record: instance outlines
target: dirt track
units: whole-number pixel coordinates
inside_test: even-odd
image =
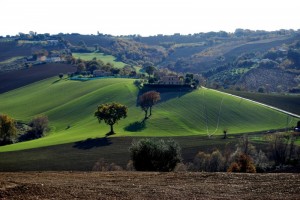
[[[36,172],[27,172],[23,173],[0,173],[0,199],[300,199],[300,174],[242,174],[220,173],[150,173],[128,172]]]

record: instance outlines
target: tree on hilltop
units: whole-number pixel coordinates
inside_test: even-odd
[[[114,134],[113,125],[122,118],[126,118],[127,116],[128,109],[127,106],[118,103],[112,102],[114,103],[108,103],[99,105],[94,115],[98,118],[99,123],[103,120],[106,124],[110,125],[110,132],[107,134],[109,135]]]

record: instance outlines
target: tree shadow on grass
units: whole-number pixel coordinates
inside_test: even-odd
[[[112,143],[110,139],[106,137],[102,137],[104,138],[93,138],[95,139],[89,138],[87,139],[82,141],[76,142],[74,143],[73,148],[81,149],[84,150],[88,150],[88,149],[100,147],[105,146],[111,145]]]
[[[133,132],[136,132],[144,130],[146,128],[146,124],[144,120],[140,122],[138,121],[131,123],[123,129],[126,131]]]

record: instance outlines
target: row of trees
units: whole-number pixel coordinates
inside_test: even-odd
[[[86,61],[79,58],[79,59],[73,58],[75,57],[70,56],[69,58],[68,56],[68,63],[72,64],[77,66],[77,70],[76,73],[78,74],[85,75],[94,74],[92,73],[96,70],[99,70],[103,72],[106,72],[112,75],[118,75],[125,76],[136,77],[137,74],[136,71],[133,66],[129,65],[126,65],[122,68],[115,68],[113,64],[109,62],[105,63],[101,60],[96,58],[91,59],[93,60]]]
[[[254,173],[259,172],[268,172],[276,170],[287,170],[287,167],[297,163],[300,159],[300,149],[292,141],[293,136],[291,135],[275,133],[276,134],[269,135],[264,150],[257,150],[255,146],[251,143],[247,135],[241,137],[236,145],[236,149],[234,151],[231,145],[226,145],[223,151],[215,148],[211,153],[200,151],[196,154],[192,162],[184,163],[182,161],[180,145],[172,139],[162,140],[164,139],[150,138],[146,138],[133,141],[129,149],[131,159],[127,165],[127,170],[148,171],[189,171],[222,172]],[[97,161],[95,170],[108,171],[122,170],[122,167],[115,165],[114,163],[109,165],[102,160],[98,163]]]

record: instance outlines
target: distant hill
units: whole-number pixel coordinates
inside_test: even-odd
[[[300,56],[300,37],[299,31],[283,30],[269,32],[265,31],[255,31],[239,29],[233,33],[217,32],[200,33],[191,35],[182,35],[178,34],[170,35],[161,35],[146,37],[142,37],[137,35],[116,37],[108,35],[86,36],[68,34],[61,37],[70,41],[74,46],[80,40],[84,41],[88,47],[98,45],[101,52],[113,55],[119,60],[128,64],[141,65],[150,61],[155,65],[162,68],[167,68],[176,72],[186,72],[201,73],[208,79],[207,86],[213,87],[217,85],[224,88],[233,88],[238,87],[250,91],[258,91],[259,88],[265,88],[272,84],[272,88],[268,92],[288,92],[292,90],[298,91],[300,83],[299,79],[300,71],[300,60],[299,62],[291,57],[290,51],[294,51],[295,58]],[[255,74],[252,70],[263,67],[259,64],[266,58],[275,63],[274,68],[278,69],[271,72],[274,75],[263,81],[262,77],[256,76],[258,80],[259,84],[253,85],[246,81],[248,76]],[[284,85],[276,80],[283,73],[285,77],[289,77],[289,81]],[[273,54],[277,51],[277,55]]]
[[[97,106],[102,103],[115,101],[127,105],[129,109],[128,117],[115,125],[117,136],[166,136],[182,136],[201,135],[205,136],[216,135],[221,135],[225,129],[231,134],[259,131],[283,128],[287,126],[294,126],[297,120],[290,117],[288,123],[286,115],[260,105],[235,97],[230,96],[213,90],[200,88],[191,92],[173,91],[168,91],[161,93],[161,101],[154,107],[152,117],[146,121],[146,127],[142,129],[137,128],[133,125],[139,122],[143,119],[144,113],[137,105],[137,96],[139,91],[133,84],[133,79],[120,79],[112,78],[87,81],[73,81],[65,79],[59,80],[58,76],[53,78],[47,79],[0,95],[0,107],[1,113],[5,113],[18,120],[27,122],[33,117],[37,115],[44,114],[48,116],[50,121],[51,131],[48,136],[37,140],[0,147],[0,151],[9,151],[47,146],[68,143],[83,140],[88,138],[103,137],[109,131],[109,127],[105,123],[99,124],[93,114]]]
[[[0,67],[2,62],[21,56],[29,56],[34,52],[45,48],[48,52],[57,51],[72,53],[88,53],[97,52],[114,56],[117,60],[129,65],[138,66],[154,65],[160,68],[166,68],[178,73],[185,73],[189,72],[202,74],[206,79],[206,86],[214,88],[236,89],[240,89],[248,91],[257,91],[262,88],[266,92],[276,92],[287,93],[293,91],[300,91],[300,31],[289,30],[267,31],[260,30],[254,31],[246,29],[237,29],[234,33],[228,33],[223,31],[215,32],[199,33],[187,35],[173,34],[175,35],[160,35],[144,37],[138,35],[116,36],[103,34],[93,35],[81,35],[76,33],[68,34],[60,34],[51,36],[46,34],[39,34],[35,36],[29,35],[23,35],[12,38],[0,38]],[[267,74],[273,74],[269,78],[264,78],[258,74],[262,70]],[[277,81],[281,76],[286,77],[284,83]],[[258,82],[254,84],[248,80],[254,77]],[[57,41],[57,43],[49,42],[50,41]]]

